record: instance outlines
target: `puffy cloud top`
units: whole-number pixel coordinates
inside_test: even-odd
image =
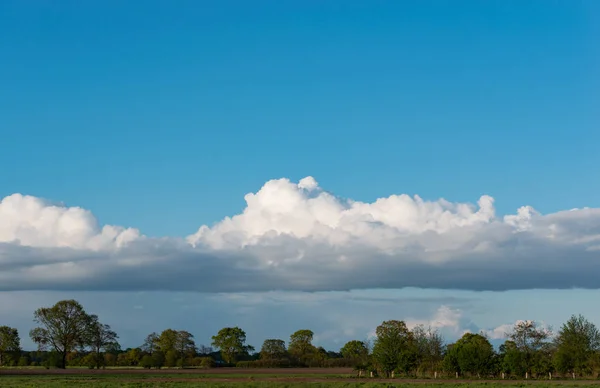
[[[34,247],[65,247],[96,250],[104,248],[118,247],[139,237],[138,230],[107,225],[100,229],[96,219],[90,211],[77,207],[68,207],[53,205],[37,197],[18,194],[14,194],[3,199],[0,203],[0,242],[5,242]]]
[[[202,225],[196,233],[182,238],[146,238],[136,229],[108,225],[101,227],[89,210],[52,204],[35,197],[16,194],[4,198],[0,203],[0,289],[99,289],[190,290],[227,292],[281,290],[343,290],[355,288],[385,288],[420,287],[489,290],[535,288],[600,287],[598,251],[600,247],[600,209],[577,209],[544,215],[529,206],[520,207],[515,215],[496,217],[493,197],[483,195],[476,204],[452,203],[445,200],[427,201],[418,196],[394,195],[368,203],[340,198],[322,189],[313,177],[307,177],[296,183],[284,178],[268,181],[259,191],[245,195],[247,206],[241,214],[226,218],[212,226]]]
[[[214,248],[237,247],[260,244],[265,237],[285,235],[301,239],[310,238],[336,246],[360,242],[376,248],[390,244],[390,240],[430,231],[438,233],[444,233],[457,228],[487,223],[494,219],[493,197],[483,196],[479,199],[477,208],[469,204],[454,204],[442,199],[434,202],[425,201],[418,196],[396,195],[379,199],[373,203],[367,203],[341,199],[321,189],[313,177],[306,177],[296,184],[287,179],[272,180],[266,183],[256,194],[250,193],[245,196],[247,206],[242,214],[226,218],[212,228],[202,226],[197,233],[187,238],[193,245],[202,242]]]

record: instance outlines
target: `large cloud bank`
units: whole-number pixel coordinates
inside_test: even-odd
[[[514,215],[496,217],[493,197],[482,196],[476,204],[452,203],[444,200],[426,201],[417,196],[395,195],[368,203],[339,198],[323,190],[311,176],[296,183],[283,179],[268,181],[258,192],[245,195],[247,206],[241,214],[226,218],[212,226],[201,226],[195,234],[180,238],[147,238],[136,229],[108,225],[101,227],[91,212],[80,208],[56,205],[35,197],[16,194],[4,198],[0,203],[0,290],[190,290],[206,292],[225,292],[287,290],[319,291],[370,288],[396,288],[411,287],[476,290],[498,290],[544,288],[600,288],[600,209],[576,209],[543,215],[528,206],[521,207]]]

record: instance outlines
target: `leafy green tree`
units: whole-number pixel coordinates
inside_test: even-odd
[[[533,372],[539,360],[543,358],[539,353],[547,351],[548,341],[552,333],[550,329],[546,329],[540,326],[534,321],[529,320],[527,321],[518,321],[514,326],[508,337],[515,345],[516,349],[521,353],[520,359],[523,364],[521,368],[527,373]]]
[[[20,344],[20,339],[19,334],[17,329],[6,326],[0,326],[0,366],[5,366],[10,357],[14,362],[18,360],[21,351]]]
[[[494,358],[494,352],[493,347],[490,343],[487,338],[480,334],[465,333],[454,345],[446,356],[447,357],[455,360],[450,360],[445,363],[448,365],[458,366],[459,372],[475,375],[487,374],[492,370]]]
[[[380,371],[389,376],[391,372],[397,369],[407,374],[414,367],[416,360],[416,350],[412,333],[407,327],[404,321],[389,320],[391,321],[385,321],[376,328],[376,338],[373,350],[373,358]]]
[[[550,372],[554,372],[554,367],[553,358],[556,351],[556,348],[552,342],[546,342],[535,352],[533,356],[531,370],[533,375],[538,375],[546,376]]]
[[[303,362],[310,358],[316,351],[316,349],[312,342],[314,334],[311,330],[302,329],[297,331],[291,335],[288,348],[289,353],[293,356],[299,361]]]
[[[314,367],[324,367],[329,356],[328,352],[324,348],[320,346],[320,347],[316,348],[316,350],[311,356],[309,362],[309,366]]]
[[[154,364],[152,356],[149,354],[145,354],[139,362],[139,366],[140,366],[145,369],[149,369],[153,367]]]
[[[458,358],[456,344],[448,344],[446,347],[445,356],[442,362],[443,369],[448,372],[453,373],[460,373],[461,371],[458,361]]]
[[[138,366],[143,356],[142,352],[140,348],[133,348],[131,349],[127,349],[124,353],[120,353],[117,358],[117,364],[121,366]]]
[[[160,335],[156,338],[155,344],[158,350],[165,354],[170,351],[175,349],[178,335],[177,331],[172,329],[167,329],[162,331]]]
[[[517,376],[521,376],[525,375],[525,364],[523,361],[523,354],[519,350],[514,342],[515,341],[507,340],[499,347],[499,351],[500,367],[501,371],[509,374],[513,374]]]
[[[157,333],[153,332],[147,336],[141,348],[143,351],[151,355],[158,349],[159,345],[158,346],[159,337]]]
[[[63,369],[66,368],[67,357],[68,353],[74,350],[78,347],[83,347],[86,343],[86,336],[90,322],[90,318],[80,303],[74,300],[64,300],[56,303],[54,306],[46,308],[40,308],[34,312],[34,322],[42,326],[32,329],[29,335],[33,341],[38,344],[40,350],[45,350],[48,346],[59,354],[60,358],[59,367]]]
[[[422,325],[417,325],[412,331],[415,342],[417,357],[417,366],[420,371],[426,371],[433,372],[439,367],[444,357],[444,342],[440,332],[430,327],[426,328]]]
[[[118,336],[111,328],[109,325],[100,323],[97,315],[91,315],[89,318],[89,322],[86,337],[86,343],[91,347],[93,355],[93,367],[99,368],[104,365],[105,358],[101,352],[106,351],[118,346],[117,340]]]
[[[294,360],[295,362],[306,365],[310,365],[312,358],[317,354],[317,348],[312,343],[314,333],[310,330],[303,329],[297,331],[290,336],[290,343],[287,350]]]
[[[224,361],[230,364],[234,363],[241,355],[246,355],[255,349],[251,346],[246,344],[246,334],[240,327],[227,327],[220,330],[217,335],[212,337],[212,346],[220,350],[222,356]]]
[[[171,329],[166,329],[159,335],[151,334],[146,341],[146,348],[153,348],[154,351],[159,351],[165,355],[165,362],[167,367],[173,367],[177,365],[184,367],[186,358],[192,356],[196,349],[195,341],[192,334],[186,331],[179,331]],[[175,361],[171,360],[175,354]]]
[[[556,348],[556,352],[554,356],[554,362],[558,371],[562,373],[571,372],[582,374],[589,374],[592,370],[592,365],[595,361],[595,356],[600,350],[600,332],[596,326],[587,320],[581,315],[575,316],[574,314],[560,329],[555,340]]]
[[[165,355],[163,352],[159,351],[155,351],[151,356],[152,362],[152,367],[153,367],[157,369],[161,369],[165,364]]]
[[[351,340],[344,345],[341,349],[340,352],[344,358],[350,361],[354,367],[360,367],[364,368],[368,362],[369,350],[365,342],[357,340]]]
[[[288,354],[286,348],[285,341],[278,339],[266,339],[263,343],[260,354],[261,359],[270,360],[282,360],[287,358]]]
[[[169,368],[173,368],[173,367],[177,366],[178,355],[177,354],[175,350],[168,350],[165,354],[165,366]]]
[[[186,366],[186,358],[193,357],[196,350],[196,345],[194,340],[194,336],[190,333],[182,330],[177,332],[175,340],[174,349],[179,359],[178,365],[183,368]]]

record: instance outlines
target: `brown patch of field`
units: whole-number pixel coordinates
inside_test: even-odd
[[[146,375],[175,374],[188,374],[217,375],[221,374],[234,375],[284,375],[298,375],[307,374],[314,375],[318,374],[327,375],[342,375],[346,374],[350,375],[354,373],[351,368],[247,368],[224,368],[198,369],[128,369],[124,368],[112,369],[88,369],[84,368],[54,369],[35,368],[13,369],[0,369],[0,375],[95,375],[142,374]],[[214,380],[210,377],[209,380]]]

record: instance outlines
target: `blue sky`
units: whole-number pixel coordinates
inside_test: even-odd
[[[418,1],[227,1],[133,2],[98,1],[54,3],[10,0],[0,2],[0,165],[0,199],[19,193],[90,210],[99,224],[137,228],[142,236],[184,238],[195,233],[201,225],[211,226],[248,208],[243,196],[257,192],[272,179],[289,178],[293,183],[312,175],[326,192],[367,203],[396,194],[417,194],[424,199],[476,204],[482,195],[493,196],[496,218],[516,213],[519,207],[529,205],[544,215],[582,207],[599,208],[597,171],[599,131],[600,51],[598,47],[600,8],[595,1]],[[43,229],[36,214],[21,218],[0,213],[0,241],[18,246],[100,248],[53,231]],[[550,291],[554,284],[599,288],[575,274],[563,282],[549,276],[537,286],[548,290],[481,294],[473,277],[463,291],[487,300],[501,294],[512,306],[516,297],[541,303],[556,292],[568,299],[571,291]],[[475,216],[446,224],[434,210],[428,217],[422,216],[382,221],[420,237],[424,229],[445,235],[451,226],[471,224]],[[279,232],[293,229],[296,236],[312,237],[295,217],[288,223],[252,217],[234,227],[236,232],[257,238],[266,223]],[[506,324],[507,313],[488,310],[478,316],[473,303],[461,305],[462,321],[476,316],[482,329]],[[575,242],[579,231],[591,241],[600,222],[588,219],[562,221]],[[42,288],[65,292],[77,288],[61,277],[29,287],[6,287],[20,295]],[[354,273],[342,272],[337,288],[401,287],[394,280],[342,283]],[[224,227],[196,238],[209,248],[221,253]],[[157,300],[171,300],[170,280],[155,280],[151,267],[144,279],[165,294]],[[415,320],[430,319],[444,302],[439,300],[411,313]],[[287,253],[296,242],[320,261],[325,255],[303,240],[277,245]],[[575,311],[542,311],[532,319],[558,320]],[[537,259],[555,250],[539,243],[529,255]],[[459,281],[440,278],[422,287],[444,288]],[[83,216],[72,223],[89,238],[88,219]],[[93,290],[115,291],[100,280],[91,280]],[[4,203],[23,215],[26,201]],[[98,307],[105,296],[99,291],[88,302]],[[406,208],[379,210],[403,218]],[[293,292],[300,293],[309,280],[298,279]],[[261,330],[248,311],[248,330]],[[250,279],[234,290],[253,291]],[[260,259],[268,255],[254,247],[251,256]],[[598,296],[592,289],[580,297],[582,301]],[[328,287],[315,281],[309,286],[324,292]],[[434,291],[405,290],[402,296]],[[476,247],[459,257],[479,255]],[[585,267],[589,276],[598,274],[596,267]],[[185,325],[185,316],[167,323]],[[372,233],[361,237],[372,246]],[[298,315],[308,307],[297,303]],[[25,236],[25,226],[36,229]],[[480,268],[477,276],[491,274]],[[15,321],[26,319],[14,312]]]

